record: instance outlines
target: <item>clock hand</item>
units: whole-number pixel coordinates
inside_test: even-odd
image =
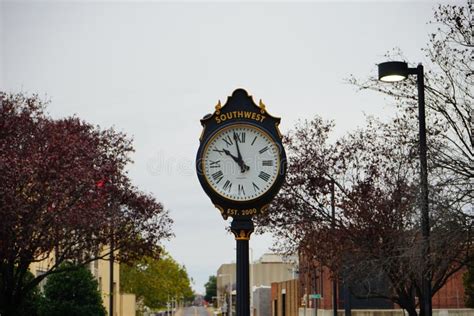
[[[244,164],[242,160],[235,156],[231,154],[228,150],[224,149],[220,150],[216,149],[212,150],[220,153],[224,153],[229,156],[241,167],[241,171],[242,173],[249,169],[249,167]]]
[[[243,159],[239,149],[238,142],[239,142],[238,139],[237,135],[234,131],[233,137],[236,144],[238,156],[239,161],[238,163],[241,168],[241,173],[243,173],[247,170],[249,170],[249,168],[243,161]]]
[[[235,131],[233,135],[237,150],[238,156],[238,157],[242,162],[242,156],[239,149],[238,142],[238,138],[236,132],[235,134]]]
[[[231,154],[228,150],[224,149],[220,150],[216,149],[214,151],[222,153],[222,152],[231,157],[235,162],[239,164],[240,167],[240,165],[239,158],[234,156],[234,155]]]

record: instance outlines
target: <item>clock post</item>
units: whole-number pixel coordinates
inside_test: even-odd
[[[237,316],[245,316],[249,315],[250,307],[249,300],[250,296],[249,271],[249,244],[250,236],[254,228],[252,218],[234,218],[231,224],[231,230],[235,237],[236,241],[236,291],[237,295],[236,304],[236,312]]]
[[[280,118],[271,116],[261,100],[258,106],[244,89],[236,89],[222,107],[220,100],[216,106],[214,113],[206,115],[201,121],[203,128],[196,160],[197,175],[202,187],[224,219],[232,216],[231,230],[235,237],[236,241],[237,296],[236,311],[237,316],[250,316],[249,251],[249,241],[254,228],[252,216],[264,214],[274,196],[277,194],[284,180],[286,169],[286,157],[282,142],[282,136],[279,130]]]

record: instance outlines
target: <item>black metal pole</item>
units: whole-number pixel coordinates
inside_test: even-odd
[[[109,302],[109,315],[112,316],[114,315],[114,264],[114,252],[113,254],[114,248],[114,240],[113,235],[112,233],[111,239],[111,243],[110,248],[111,246],[110,258],[109,262],[110,268],[109,293],[110,291]]]
[[[251,218],[234,218],[231,224],[231,230],[235,236],[236,242],[236,254],[237,258],[236,277],[237,278],[236,283],[236,316],[250,316],[250,295],[249,272],[249,244],[250,236],[254,228]]]
[[[248,240],[239,239],[236,241],[237,245],[237,284],[236,289],[237,293],[236,308],[236,312],[237,316],[245,316],[250,314],[250,306],[249,301],[250,297],[249,286],[249,258],[248,254],[249,242]]]
[[[428,195],[428,181],[427,158],[426,129],[424,83],[424,72],[423,67],[420,63],[416,69],[417,78],[418,98],[419,122],[419,145],[420,163],[421,205],[421,227],[423,240],[422,251],[423,268],[422,285],[424,302],[425,316],[432,316],[432,310],[431,285],[429,266],[430,244],[430,225],[429,218]]]
[[[337,316],[338,312],[338,308],[337,289],[337,281],[338,279],[334,274],[334,278],[332,282],[332,290],[333,294],[332,298],[333,312],[333,316]],[[335,187],[334,180],[331,179],[331,224],[333,231],[335,227]]]

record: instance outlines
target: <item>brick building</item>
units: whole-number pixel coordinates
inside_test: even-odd
[[[330,270],[326,267],[318,266],[311,268],[305,267],[303,260],[300,264],[299,275],[297,279],[276,283],[272,283],[271,294],[272,316],[293,316],[300,315],[304,309],[312,310],[315,306],[319,311],[331,312],[333,308],[333,288]],[[464,289],[462,279],[465,270],[461,270],[450,277],[446,283],[433,297],[433,309],[465,309],[464,298]],[[385,299],[358,299],[350,295],[350,305],[353,310],[361,309],[378,310],[400,310],[397,305]],[[337,286],[337,298],[339,313],[341,314],[345,307],[344,286],[340,281]],[[312,294],[319,294],[322,298],[315,299],[310,296]],[[474,310],[469,310],[470,315],[474,315]],[[307,312],[311,315],[314,312]]]

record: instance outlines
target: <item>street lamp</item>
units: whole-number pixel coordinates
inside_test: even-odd
[[[229,301],[228,312],[228,316],[232,316],[232,275],[230,274],[219,274],[218,277],[222,277],[227,276],[229,277]]]
[[[421,219],[422,245],[422,260],[424,260],[422,278],[422,292],[425,297],[424,305],[425,311],[425,315],[432,316],[431,283],[428,277],[427,261],[429,256],[430,248],[430,244],[429,240],[430,232],[429,212],[428,203],[428,184],[426,132],[424,83],[424,73],[422,63],[415,68],[409,68],[406,62],[395,61],[380,63],[378,66],[378,77],[380,81],[389,82],[394,82],[404,80],[410,75],[417,75],[419,126],[419,152],[420,166],[421,200]]]
[[[331,178],[331,185],[330,189],[331,197],[331,227],[333,231],[335,227],[335,183],[334,179]],[[333,294],[332,298],[333,312],[333,316],[337,316],[338,314],[338,310],[337,289],[337,282],[338,278],[334,277],[332,281],[332,290]],[[347,302],[348,302],[346,297],[345,303],[346,307],[348,305]]]

